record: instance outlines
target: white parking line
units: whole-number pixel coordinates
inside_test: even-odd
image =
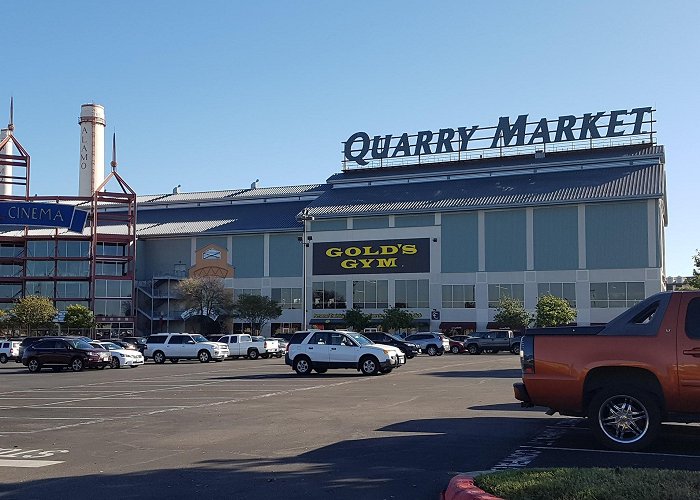
[[[32,468],[43,467],[63,463],[63,461],[37,460],[24,460],[0,459],[0,467],[9,467]]]

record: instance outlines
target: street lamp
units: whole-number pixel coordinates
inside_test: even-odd
[[[313,236],[307,236],[307,222],[315,220],[313,216],[309,214],[308,208],[306,208],[297,216],[297,220],[303,224],[303,233],[301,237],[298,237],[298,241],[303,245],[302,264],[303,285],[302,292],[303,321],[302,326],[302,330],[307,328],[307,284],[306,261],[306,251],[309,246]]]

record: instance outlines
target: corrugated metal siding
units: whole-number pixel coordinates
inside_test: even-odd
[[[312,216],[331,216],[375,213],[416,212],[471,208],[496,208],[621,199],[661,197],[665,193],[663,166],[658,164],[640,167],[597,169],[553,172],[418,183],[408,183],[352,188],[334,189],[322,195],[308,206]]]

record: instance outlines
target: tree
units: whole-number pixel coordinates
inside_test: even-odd
[[[196,277],[182,280],[177,286],[177,290],[182,296],[185,306],[189,308],[187,312],[188,316],[196,316],[201,317],[204,322],[208,318],[214,321],[221,315],[229,313],[233,308],[233,296],[230,290],[225,289],[223,279],[214,277]]]
[[[233,317],[240,319],[245,323],[250,323],[254,331],[260,332],[269,320],[279,317],[282,313],[282,309],[277,302],[266,296],[257,295],[241,294],[238,299],[232,306]]]
[[[575,309],[573,309],[565,299],[551,295],[545,295],[540,297],[536,305],[535,324],[538,327],[546,327],[566,325],[573,322],[576,318],[577,314]]]
[[[360,308],[356,307],[346,311],[344,316],[344,320],[347,326],[358,332],[361,332],[370,325],[372,316],[368,314],[363,313]]]
[[[16,320],[18,325],[27,329],[27,335],[31,335],[31,329],[33,328],[50,325],[54,320],[58,312],[49,298],[37,295],[30,295],[20,299],[16,305],[12,308],[10,313]]]
[[[78,304],[74,304],[66,307],[66,313],[64,317],[64,323],[67,328],[90,329],[96,325],[94,313],[90,309],[83,305]]]
[[[684,286],[688,286],[692,289],[700,289],[700,251],[696,250],[697,253],[692,257],[694,262],[693,275],[685,281]]]
[[[527,327],[531,320],[530,316],[525,309],[521,301],[511,297],[505,296],[500,298],[494,320],[500,327],[507,328],[514,330],[521,330]]]
[[[406,329],[412,326],[414,319],[412,315],[407,311],[395,307],[391,308],[385,309],[381,323],[382,328],[386,331]]]

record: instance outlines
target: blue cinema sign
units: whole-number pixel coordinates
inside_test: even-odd
[[[88,213],[87,211],[77,209],[73,206],[64,204],[31,202],[8,202],[0,202],[0,225],[11,225],[66,228],[72,231],[82,233],[86,224]]]

